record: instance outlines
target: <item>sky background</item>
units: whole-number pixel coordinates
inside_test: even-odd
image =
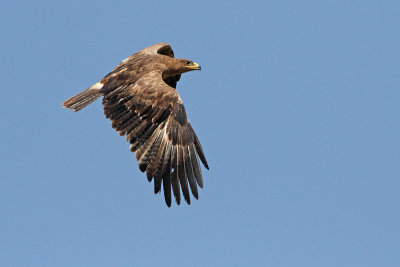
[[[0,266],[400,266],[400,122],[400,1],[200,1],[72,1],[6,1],[0,10],[0,71],[1,81],[0,130]],[[203,169],[204,187],[198,200],[167,208],[162,195],[153,195],[153,186],[138,169],[135,158],[124,138],[119,137],[103,114],[100,100],[77,114],[61,108],[61,102],[94,84],[126,57],[145,47],[158,42],[170,42],[176,57],[189,58],[202,64],[202,71],[184,74],[177,86],[190,120],[200,139],[210,166],[210,172]]]

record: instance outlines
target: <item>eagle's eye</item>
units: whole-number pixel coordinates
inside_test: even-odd
[[[186,66],[187,65],[191,64],[191,62],[189,61],[185,61]]]

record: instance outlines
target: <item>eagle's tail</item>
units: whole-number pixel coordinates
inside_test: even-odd
[[[96,100],[103,95],[100,91],[100,90],[103,86],[104,85],[99,82],[82,92],[68,99],[64,102],[62,103],[62,107],[70,109],[75,111],[74,112],[78,111],[82,109]]]

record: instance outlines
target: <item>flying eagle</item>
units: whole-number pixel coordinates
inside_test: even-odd
[[[171,207],[171,186],[177,204],[180,204],[180,192],[181,188],[185,201],[190,204],[189,186],[194,197],[198,200],[198,192],[197,185],[202,188],[203,182],[199,158],[207,170],[209,168],[200,143],[187,118],[184,106],[175,86],[183,73],[194,70],[201,70],[200,65],[187,59],[176,59],[170,45],[166,43],[159,43],[143,49],[124,60],[101,80],[89,88],[62,103],[63,107],[76,111],[80,110],[102,96],[105,116],[112,121],[112,127],[130,142],[130,150],[135,153],[141,171],[146,172],[149,183],[154,179],[154,193],[160,193],[162,183],[166,205]]]

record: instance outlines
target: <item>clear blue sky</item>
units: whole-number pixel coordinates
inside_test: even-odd
[[[400,1],[80,1],[5,1],[0,11],[1,134],[0,167],[0,266],[400,266],[400,29]],[[189,118],[201,141],[210,165],[210,171],[203,170],[205,186],[198,201],[167,208],[161,195],[153,195],[153,187],[139,170],[127,143],[111,127],[111,123],[104,117],[100,100],[78,114],[61,108],[61,102],[96,82],[123,59],[140,49],[157,42],[170,42],[177,57],[189,58],[202,64],[202,71],[184,74],[177,87],[185,104]]]

